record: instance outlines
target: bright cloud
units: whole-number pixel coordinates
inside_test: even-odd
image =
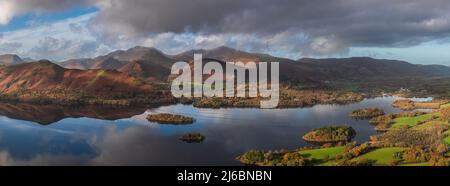
[[[13,4],[11,2],[3,0],[0,0],[0,25],[4,25],[7,24],[11,20],[14,15],[13,12],[14,14]]]
[[[14,53],[24,57],[29,57],[35,59],[42,59],[59,60],[83,57],[91,57],[97,55],[99,55],[112,50],[112,49],[98,41],[96,36],[91,32],[87,26],[90,21],[95,15],[95,13],[86,15],[53,23],[47,23],[29,27],[24,29],[3,33],[3,37],[0,40],[0,53]]]

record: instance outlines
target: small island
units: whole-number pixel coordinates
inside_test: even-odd
[[[361,109],[355,110],[350,113],[350,115],[352,118],[361,119],[370,119],[376,117],[381,116],[385,114],[383,110],[379,108],[365,108]]]
[[[204,141],[205,137],[206,136],[204,136],[199,133],[189,133],[184,135],[179,138],[180,140],[188,143],[199,143]]]
[[[159,114],[149,114],[146,119],[151,122],[156,122],[160,124],[190,124],[194,123],[194,119],[191,117],[179,115],[163,113]]]
[[[316,129],[310,132],[303,136],[304,141],[323,143],[329,143],[346,142],[350,141],[356,134],[355,130],[351,127],[345,126],[326,126],[328,127],[324,127]]]

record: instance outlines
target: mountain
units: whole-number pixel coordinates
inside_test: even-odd
[[[141,60],[137,61],[133,61],[129,62],[117,70],[121,72],[122,72],[134,77],[138,77],[144,80],[152,81],[167,80],[168,76],[170,75],[171,71],[170,67],[167,67],[156,63],[152,63],[147,61]]]
[[[68,60],[57,64],[65,68],[72,69],[78,69],[82,70],[89,69],[91,65],[92,62],[90,61],[93,59],[82,58],[84,59],[74,59]]]
[[[314,83],[334,81],[380,81],[385,79],[408,78],[442,76],[450,76],[450,67],[439,65],[417,65],[402,61],[392,60],[376,59],[364,57],[346,58],[314,59],[306,58],[295,60],[276,57],[266,54],[245,52],[227,47],[220,47],[208,50],[201,49],[191,50],[175,55],[168,55],[154,48],[139,47],[135,47],[125,51],[119,50],[106,55],[91,59],[79,59],[71,60],[60,63],[60,65],[66,68],[83,69],[113,69],[141,79],[147,81],[164,81],[168,79],[172,64],[178,61],[183,61],[192,62],[194,53],[202,53],[204,59],[215,59],[220,61],[245,62],[280,62],[280,81],[292,83]]]
[[[34,62],[8,66],[0,68],[0,95],[10,95],[46,97],[59,96],[63,95],[68,97],[75,96],[79,94],[84,94],[99,97],[111,98],[117,96],[141,94],[146,94],[152,92],[152,87],[135,78],[114,70],[84,70],[66,69],[48,61]]]
[[[417,65],[402,61],[394,60],[376,59],[365,57],[354,57],[352,58],[342,58],[338,59],[334,58],[330,59],[314,59],[306,58],[298,60],[298,65],[307,67],[314,70],[318,75],[314,79],[329,80],[378,80],[387,79],[404,78],[425,77],[446,76],[450,76],[450,67],[439,65]]]
[[[169,81],[174,77],[170,75],[172,64],[178,61],[186,61],[193,65],[193,53],[203,53],[204,61],[217,60],[224,66],[224,61],[259,62],[280,62],[280,80],[282,84],[300,87],[317,87],[332,88],[340,84],[357,83],[370,86],[374,84],[379,85],[390,85],[386,81],[395,82],[403,87],[406,81],[416,84],[421,80],[428,80],[450,76],[450,67],[439,65],[418,65],[396,60],[375,59],[366,57],[319,59],[304,58],[297,60],[276,57],[264,54],[245,52],[225,47],[221,47],[209,50],[193,50],[174,55],[167,55],[154,48],[136,47],[125,51],[116,51],[104,56],[91,59],[75,59],[64,62],[58,65],[45,60],[26,63],[17,56],[11,55],[2,56],[6,65],[0,66],[0,99],[14,99],[40,101],[57,100],[63,102],[68,102],[82,100],[83,103],[110,100],[135,100],[139,99],[151,102],[169,102],[174,101],[165,85],[160,83]]]
[[[187,61],[193,61],[193,53],[199,53],[203,54],[203,58],[212,59],[216,59],[221,61],[244,62],[242,63],[253,62],[280,62],[280,81],[287,83],[287,82],[296,84],[297,83],[318,83],[316,76],[318,71],[308,66],[303,65],[299,65],[299,62],[291,59],[275,57],[267,54],[253,53],[246,52],[227,47],[222,46],[208,50],[198,49],[200,50],[192,50],[175,55],[174,58]]]
[[[222,61],[245,62],[251,61],[256,62],[260,61],[265,62],[280,62],[280,81],[284,82],[299,83],[314,83],[334,81],[378,81],[388,79],[425,77],[450,76],[450,67],[441,65],[417,65],[402,61],[394,60],[375,59],[366,57],[343,58],[315,59],[305,58],[297,60],[276,57],[265,54],[251,53],[241,51],[226,47],[220,47],[209,50],[192,50],[173,56],[178,59],[188,60],[193,60],[193,53],[202,53],[204,58],[210,58],[217,59]]]
[[[24,62],[30,62],[37,61],[31,58],[27,57],[22,59]]]
[[[0,65],[4,65],[6,66],[8,65],[12,65],[24,63],[27,61],[22,60],[19,56],[11,54],[7,54],[5,55],[0,55]]]
[[[166,80],[170,73],[171,65],[177,61],[169,56],[154,48],[140,47],[135,47],[125,51],[120,50],[108,54],[104,56],[97,57],[92,59],[74,59],[58,63],[63,67],[71,69],[108,69],[117,70],[134,76],[146,80]]]
[[[209,50],[199,49],[187,51],[174,56],[175,59],[189,61],[193,60],[194,53],[201,53],[203,56],[203,58],[210,58],[219,59],[223,61],[231,61],[235,62],[239,61],[244,62],[260,62],[261,59],[270,58],[275,58],[271,56],[266,54],[264,54],[250,53],[238,50],[223,46]]]

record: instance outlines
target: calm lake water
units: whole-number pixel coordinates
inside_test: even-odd
[[[90,106],[86,107],[70,108],[58,106],[42,106],[19,104],[0,103],[0,165],[239,165],[235,157],[251,149],[292,149],[312,145],[303,141],[301,137],[312,129],[324,126],[345,124],[353,127],[357,133],[355,140],[359,142],[369,140],[369,136],[376,133],[367,120],[356,120],[347,116],[352,110],[368,107],[381,107],[388,113],[396,113],[401,111],[390,106],[397,97],[382,97],[384,98],[367,99],[359,103],[344,105],[319,105],[309,108],[264,110],[260,109],[199,109],[189,105],[179,105],[165,106],[153,109],[139,108],[132,109],[105,107],[100,108]],[[169,113],[187,115],[195,118],[196,122],[191,125],[160,125],[156,123],[149,122],[144,118],[151,113]],[[195,144],[184,143],[178,139],[180,135],[191,132],[198,132],[207,137],[203,143]]]

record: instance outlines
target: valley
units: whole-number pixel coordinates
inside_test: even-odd
[[[435,65],[416,65],[400,61],[365,58],[330,59],[311,59],[307,58],[296,60],[274,57],[266,54],[250,53],[224,47],[220,47],[209,50],[193,50],[174,55],[168,55],[154,48],[135,47],[125,51],[119,50],[106,55],[90,59],[76,59],[59,62],[52,62],[44,60],[32,62],[24,60],[14,55],[4,55],[0,57],[0,93],[0,100],[8,101],[18,101],[38,103],[77,104],[134,105],[161,105],[175,103],[194,103],[195,106],[215,108],[228,107],[259,107],[260,98],[231,98],[222,100],[213,98],[189,99],[176,99],[170,96],[170,84],[173,78],[170,74],[171,66],[178,61],[193,63],[193,52],[201,52],[206,60],[251,62],[266,61],[280,62],[280,101],[279,108],[300,107],[333,103],[342,104],[360,101],[365,98],[379,96],[385,94],[395,94],[410,97],[430,97],[449,98],[450,86],[446,86],[450,81],[450,67]]]
[[[39,130],[76,135],[82,142],[68,151],[69,154],[82,152],[92,157],[100,156],[103,151],[109,151],[106,139],[124,141],[114,151],[130,150],[130,144],[138,144],[144,141],[153,141],[140,147],[150,148],[140,157],[124,157],[120,161],[113,159],[82,159],[83,164],[133,164],[133,159],[140,163],[155,165],[181,164],[186,165],[212,165],[307,166],[392,166],[447,165],[449,139],[447,113],[446,109],[450,95],[450,67],[434,65],[416,65],[401,61],[367,58],[313,59],[305,58],[297,60],[275,57],[265,54],[250,53],[224,47],[207,50],[193,50],[174,55],[169,55],[153,48],[136,47],[123,51],[118,51],[91,59],[76,59],[60,62],[53,62],[46,60],[24,60],[14,55],[0,56],[0,114],[5,121],[34,128],[37,123]],[[228,97],[176,98],[172,96],[170,86],[175,77],[170,74],[172,65],[178,61],[185,61],[194,68],[192,55],[199,51],[205,56],[204,60],[254,62],[274,61],[280,63],[280,82],[279,103],[277,109],[260,109],[260,102],[267,98],[255,97]],[[30,150],[22,157],[39,156],[41,152]],[[74,139],[64,138],[64,144],[71,147]],[[15,133],[21,133],[8,126],[0,126]],[[186,153],[186,157],[180,158],[170,154]],[[158,154],[150,154],[154,149],[160,149]],[[165,146],[174,147],[170,150],[161,150]],[[206,157],[204,152],[209,152],[212,157]],[[239,144],[231,148],[228,144]],[[126,136],[130,131],[134,136]],[[242,142],[244,138],[250,141]]]

